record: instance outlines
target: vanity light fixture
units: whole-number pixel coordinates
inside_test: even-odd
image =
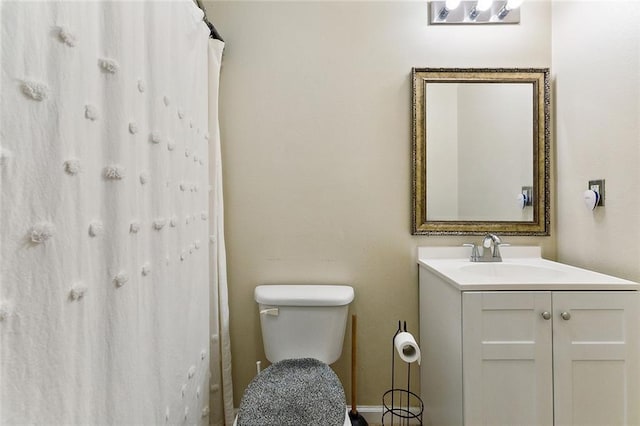
[[[478,0],[476,4],[473,8],[469,14],[469,19],[471,20],[475,20],[481,12],[484,12],[490,9],[492,5],[493,1],[494,0]]]
[[[457,9],[461,2],[461,0],[446,0],[438,15],[438,19],[442,20],[446,19],[450,12],[451,11]]]
[[[518,24],[520,21],[520,7],[524,0],[439,0],[430,2],[430,24]]]
[[[508,0],[505,5],[504,4],[498,13],[497,16],[498,19],[503,20],[512,10],[517,9],[520,7],[523,2],[523,0]]]

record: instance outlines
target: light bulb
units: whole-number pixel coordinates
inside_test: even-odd
[[[519,8],[522,4],[524,0],[507,0],[505,7],[507,10],[511,10]]]
[[[489,9],[491,6],[493,2],[493,0],[478,0],[477,2],[471,11],[469,15],[469,20],[473,21],[477,18],[480,13],[485,11]]]
[[[455,9],[460,5],[461,1],[462,0],[446,0],[445,3],[444,7],[440,10],[438,17],[439,20],[445,20],[449,14],[450,11]]]
[[[450,11],[455,9],[460,5],[461,1],[462,0],[446,0],[445,3],[445,8]]]
[[[484,11],[488,10],[491,6],[493,2],[493,0],[478,0],[478,1],[475,7],[478,11]]]
[[[511,10],[519,8],[522,4],[524,0],[507,0],[506,4],[501,8],[496,17],[500,20],[504,19],[509,13]]]

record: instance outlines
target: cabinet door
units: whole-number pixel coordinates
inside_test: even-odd
[[[554,324],[554,348],[555,416],[557,426],[572,425],[586,426],[591,425],[640,425],[638,416],[640,397],[638,390],[639,373],[638,364],[638,292],[619,291],[615,292],[553,292]]]
[[[553,424],[552,354],[552,321],[543,317],[544,312],[551,314],[551,292],[509,292],[464,292],[463,297],[463,372],[464,422],[466,426],[487,425],[495,426],[504,425],[530,425],[541,426]]]

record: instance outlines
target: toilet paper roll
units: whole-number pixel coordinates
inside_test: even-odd
[[[411,333],[405,332],[400,332],[394,339],[394,345],[399,355],[402,360],[408,363],[418,362],[418,365],[420,365],[421,359],[421,354],[420,349],[414,337]]]

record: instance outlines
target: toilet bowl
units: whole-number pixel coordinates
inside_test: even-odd
[[[345,401],[344,389],[337,376],[329,366],[340,358],[347,320],[348,306],[354,298],[353,287],[334,285],[262,285],[255,288],[254,296],[259,308],[263,343],[266,357],[272,364],[255,377],[246,390],[233,425],[288,425],[349,426],[350,422]]]

